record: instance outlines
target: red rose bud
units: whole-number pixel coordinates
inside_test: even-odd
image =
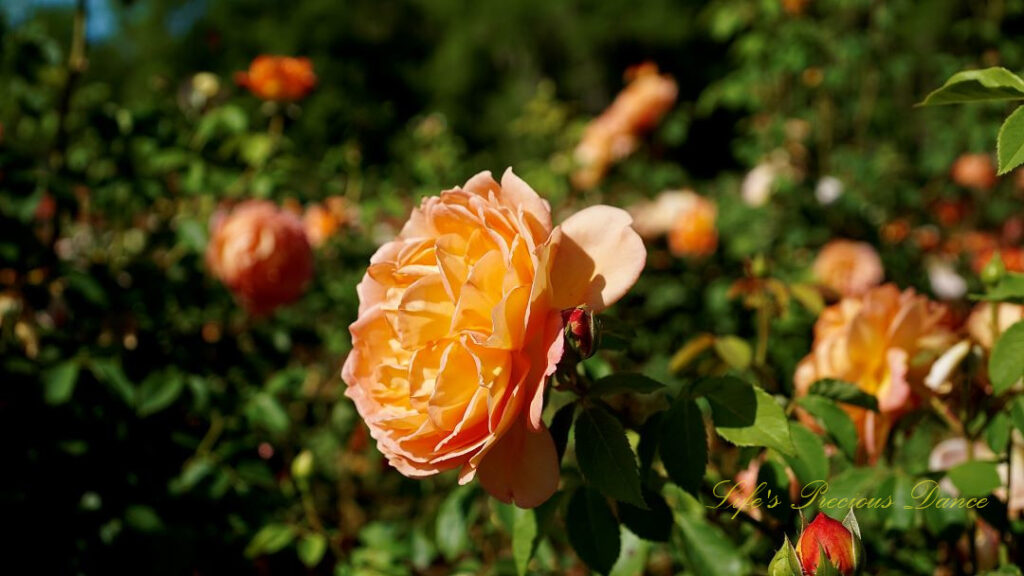
[[[805,528],[796,545],[798,555],[805,574],[811,576],[818,574],[819,562],[822,557],[830,563],[844,576],[852,576],[857,569],[859,544],[854,534],[843,524],[820,512],[812,523]]]
[[[564,326],[564,335],[569,347],[577,353],[580,359],[590,358],[595,351],[598,338],[598,334],[594,316],[590,306],[583,305],[572,309],[567,309],[562,311]]]

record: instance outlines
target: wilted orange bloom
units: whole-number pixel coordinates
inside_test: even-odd
[[[254,59],[247,72],[236,72],[235,79],[237,84],[247,88],[258,98],[271,101],[292,102],[304,99],[315,86],[317,81],[311,61],[307,58],[267,55],[261,55]]]
[[[1001,334],[1016,322],[1024,319],[1024,306],[1016,304],[1006,303],[999,303],[997,316],[998,330],[994,330],[992,319],[992,303],[982,303],[975,306],[965,324],[968,335],[976,342],[985,348],[992,348],[995,334]]]
[[[689,193],[685,203],[677,213],[668,237],[669,250],[676,256],[702,256],[714,253],[717,247],[718,235],[716,226],[717,208],[712,201],[693,193]]]
[[[963,187],[981,190],[991,189],[997,182],[997,171],[992,157],[988,154],[974,153],[976,154],[964,154],[958,157],[951,168],[951,177],[956,184]]]
[[[302,294],[312,275],[312,253],[300,219],[269,202],[253,200],[241,203],[227,214],[218,214],[214,219],[211,238],[206,253],[207,264],[211,272],[222,281],[250,313],[260,315],[268,313],[278,306],[294,301]]]
[[[580,188],[594,187],[613,163],[631,154],[639,144],[639,136],[655,126],[675,102],[678,90],[676,82],[671,76],[658,74],[657,65],[648,62],[631,69],[626,73],[630,83],[617,97],[610,107],[587,126],[574,154],[580,168],[573,174],[573,183]]]
[[[909,289],[902,292],[892,283],[869,289],[862,297],[848,297],[824,310],[815,325],[815,335],[812,352],[801,361],[793,378],[798,397],[807,394],[812,384],[821,378],[835,378],[854,383],[863,391],[878,398],[880,413],[854,407],[845,407],[857,425],[862,444],[870,460],[874,461],[882,452],[891,426],[907,407],[912,397],[911,384],[921,382],[928,373],[928,362],[921,362],[923,352],[938,352],[945,349],[952,339],[952,333],[941,324],[946,309]]]
[[[815,275],[820,282],[844,296],[859,296],[881,283],[884,276],[884,272],[881,260],[875,249],[869,243],[838,239],[827,243],[818,254],[813,266]]]
[[[492,496],[524,508],[540,505],[558,488],[559,466],[554,443],[541,418],[545,379],[554,371],[563,351],[562,311],[585,304],[597,312],[618,300],[636,281],[645,263],[646,251],[626,211],[606,206],[590,206],[553,228],[550,207],[529,185],[507,170],[499,185],[487,171],[476,175],[463,186],[424,199],[394,240],[380,246],[357,290],[360,301],[358,320],[350,326],[353,346],[341,372],[348,391],[382,453],[403,475],[418,478],[457,468],[463,485],[476,477]]]

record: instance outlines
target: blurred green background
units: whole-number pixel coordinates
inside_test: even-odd
[[[1022,214],[1022,195],[1011,174],[992,191],[969,190],[949,180],[950,165],[962,152],[992,152],[1004,106],[915,109],[912,105],[960,69],[995,65],[1024,70],[1024,0],[889,0],[508,0],[502,3],[455,0],[111,0],[87,2],[88,65],[66,91],[75,6],[71,2],[4,0],[0,8],[0,372],[0,436],[8,443],[0,480],[0,508],[8,528],[2,562],[24,563],[30,573],[263,574],[512,574],[508,535],[513,513],[446,475],[423,481],[407,480],[386,466],[342,391],[339,375],[357,305],[355,286],[376,246],[395,232],[419,197],[458,185],[480,170],[512,168],[552,203],[557,219],[596,201],[626,207],[666,190],[689,187],[718,201],[720,248],[700,262],[675,258],[655,239],[643,279],[614,312],[639,329],[628,349],[599,358],[599,366],[640,370],[667,379],[667,359],[689,338],[701,332],[752,335],[753,315],[727,292],[760,253],[780,279],[806,280],[816,249],[834,236],[867,240],[880,249],[888,280],[932,292],[923,263],[942,257],[978,288],[967,254],[946,252],[917,238],[932,233],[943,241],[974,230],[999,234],[1010,217]],[[305,298],[268,318],[250,319],[203,267],[208,218],[222,200],[256,197],[307,204],[342,195],[359,214],[316,252],[316,275]],[[622,89],[624,69],[649,59],[678,81],[679,102],[635,154],[613,168],[600,187],[583,192],[571,188],[572,152],[584,127]],[[284,139],[268,144],[268,107],[232,83],[232,75],[262,53],[309,56],[320,82],[309,98],[285,108]],[[769,378],[786,391],[796,362],[809,350],[813,315],[796,306],[775,326]],[[872,544],[909,550],[913,560],[876,558],[883,572],[932,574],[936,563],[929,539],[946,536],[910,531],[900,540]],[[766,161],[779,169],[771,199],[764,207],[744,204],[740,191],[745,173]],[[561,537],[554,537],[539,550],[537,566],[552,573],[583,570]],[[644,547],[648,574],[675,574],[687,565],[677,549]],[[815,199],[816,184],[826,175],[840,180],[844,194],[830,205]],[[210,71],[220,80],[216,96],[196,101],[192,77]],[[778,542],[746,543],[745,553],[765,564]],[[896,220],[919,234],[886,242],[885,227]],[[964,208],[955,222],[941,221],[936,206],[944,202]],[[311,473],[292,465],[308,449]],[[725,524],[738,542],[746,528]]]

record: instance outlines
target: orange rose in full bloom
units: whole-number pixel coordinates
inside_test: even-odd
[[[882,282],[884,275],[883,265],[877,251],[868,243],[839,239],[828,242],[819,253],[813,265],[815,275],[820,282],[844,296],[859,296]]]
[[[350,327],[354,346],[341,371],[347,390],[385,457],[404,475],[418,478],[457,468],[463,485],[478,476],[484,488],[498,499],[524,507],[538,506],[558,488],[559,466],[554,443],[541,418],[546,378],[553,373],[563,351],[562,310],[586,304],[599,312],[620,298],[637,280],[647,255],[626,211],[606,206],[591,206],[553,228],[549,205],[509,169],[498,184],[487,171],[476,175],[463,186],[423,199],[395,240],[380,246],[359,286],[359,317]]]
[[[639,135],[653,128],[674,104],[678,93],[677,84],[671,76],[658,74],[658,66],[648,62],[630,69],[627,74],[630,83],[601,115],[587,126],[574,154],[580,167],[573,175],[574,184],[580,188],[591,188],[600,181],[611,164],[630,155],[639,144]]]
[[[253,60],[248,71],[235,73],[235,83],[247,88],[258,98],[271,101],[292,102],[304,99],[315,86],[317,81],[311,61],[307,58],[299,58],[283,56],[261,55]]]
[[[250,313],[258,315],[266,314],[279,306],[293,301],[301,296],[312,275],[313,262],[311,249],[300,219],[293,214],[280,209],[270,202],[253,200],[241,203],[228,214],[216,216],[206,255],[207,264],[212,273],[224,283]]]
[[[694,193],[688,193],[683,204],[678,211],[668,235],[668,243],[670,251],[677,256],[702,256],[713,254],[717,248],[718,236],[716,225],[717,209],[713,202]]]
[[[878,399],[879,413],[844,405],[856,424],[863,445],[870,460],[874,461],[882,453],[891,425],[903,412],[912,398],[912,384],[923,382],[929,367],[918,361],[922,352],[941,352],[952,340],[952,334],[940,324],[946,309],[909,289],[901,293],[895,285],[888,284],[868,290],[862,297],[845,298],[824,310],[815,325],[815,337],[812,352],[799,363],[794,378],[797,396],[806,395],[814,381],[825,378],[836,378],[856,384],[860,389]]]

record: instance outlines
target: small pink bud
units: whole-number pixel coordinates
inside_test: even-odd
[[[593,355],[596,349],[597,336],[597,329],[593,313],[589,306],[583,305],[575,308],[563,310],[564,333],[567,344],[579,355],[580,359],[586,359]]]
[[[821,551],[843,576],[850,576],[854,574],[857,567],[857,543],[853,534],[841,523],[820,512],[812,523],[805,528],[798,541],[796,546],[798,554],[804,573],[810,576],[815,575],[817,570]]]

